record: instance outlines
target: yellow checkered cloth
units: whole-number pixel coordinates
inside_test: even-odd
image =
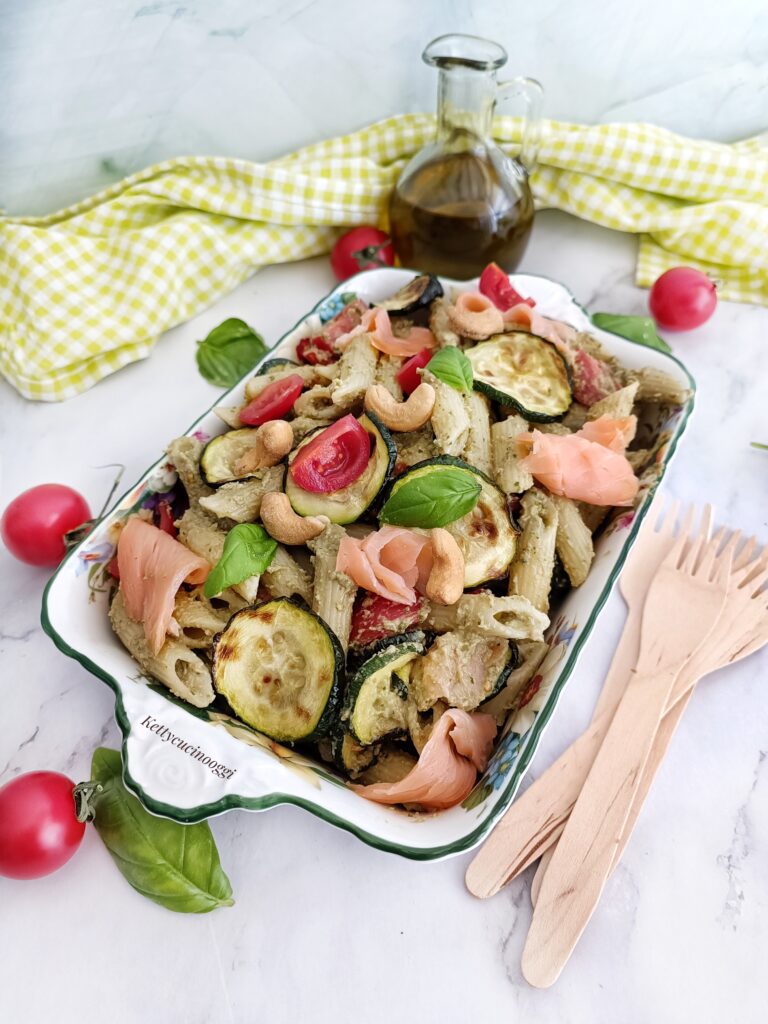
[[[57,401],[80,393],[114,370],[148,355],[159,335],[217,300],[260,267],[327,252],[342,227],[386,221],[387,196],[405,162],[434,136],[434,117],[427,115],[396,116],[346,136],[322,142],[265,165],[227,158],[179,158],[153,166],[76,205],[49,216],[0,218],[0,371],[26,398]],[[557,208],[606,227],[640,234],[637,282],[647,286],[665,269],[682,263],[701,267],[717,280],[721,297],[741,301],[768,303],[768,154],[757,139],[729,145],[687,139],[645,124],[617,124],[588,127],[549,121],[543,124],[538,166],[531,177],[537,208]],[[499,117],[494,128],[497,139],[510,154],[519,148],[519,120]]]

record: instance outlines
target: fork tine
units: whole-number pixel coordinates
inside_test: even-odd
[[[739,586],[742,587],[751,583],[755,577],[763,571],[768,565],[768,545],[759,553],[759,555],[746,565],[741,572],[741,578]]]
[[[752,555],[757,544],[755,536],[751,536],[746,539],[741,550],[734,560],[733,571],[739,571],[743,569],[749,564],[752,559]]]
[[[768,580],[768,564],[763,569],[746,581],[741,583],[739,589],[743,589],[748,586],[751,592],[749,596],[753,599],[758,599],[765,595],[766,596],[764,588]]]
[[[681,506],[681,502],[676,499],[672,499],[668,506],[664,511],[664,519],[660,523],[659,536],[670,537],[673,535]]]
[[[709,543],[696,570],[696,574],[711,579],[719,579],[719,575],[722,565],[726,563],[729,575],[730,575],[734,551],[740,537],[740,531],[734,531],[720,551],[718,551],[719,543],[718,537],[713,538]]]
[[[700,526],[696,536],[691,536],[691,544],[683,563],[680,567],[684,572],[693,573],[708,541],[712,520],[713,509],[711,505],[707,504],[702,511]],[[690,505],[687,511],[685,519],[688,534],[691,535],[691,529],[696,510],[694,505]]]

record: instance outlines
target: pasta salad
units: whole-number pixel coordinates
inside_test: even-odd
[[[432,275],[420,275],[390,298],[373,305],[347,294],[314,335],[299,340],[294,357],[270,359],[246,382],[241,404],[216,410],[226,429],[211,440],[186,435],[171,442],[166,453],[179,482],[168,498],[123,520],[111,571],[116,581],[108,612],[115,632],[144,672],[194,707],[218,707],[276,742],[297,746],[333,765],[363,797],[382,803],[437,811],[462,802],[487,764],[497,736],[544,659],[551,610],[566,590],[584,583],[594,557],[594,539],[615,510],[632,506],[650,460],[652,414],[661,405],[680,405],[687,397],[675,380],[656,370],[629,370],[604,352],[594,337],[544,315],[492,264],[474,289],[448,296]]]

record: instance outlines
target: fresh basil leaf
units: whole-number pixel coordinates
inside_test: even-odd
[[[657,334],[654,322],[651,318],[647,317],[601,313],[593,313],[591,319],[595,326],[626,338],[635,342],[666,353],[672,353],[672,348]]]
[[[465,470],[454,468],[446,468],[406,478],[393,492],[381,510],[380,516],[381,522],[404,527],[427,528],[441,527],[453,522],[470,512],[476,504],[482,489],[473,474]]]
[[[471,393],[473,385],[473,372],[471,363],[461,350],[454,346],[447,346],[435,354],[430,360],[426,367],[435,377],[457,390],[467,393]]]
[[[221,867],[218,852],[208,824],[204,822],[185,825],[150,814],[123,785],[121,754],[117,751],[99,747],[92,756],[91,778],[103,787],[94,800],[95,814],[94,826],[120,871],[132,887],[148,898],[172,911],[183,913],[202,913],[233,904],[231,884]]]
[[[267,350],[263,338],[241,319],[231,318],[226,320],[211,331],[203,341],[199,342],[196,352],[197,365],[202,376],[212,384],[223,387],[230,387],[251,370]]]
[[[212,598],[225,589],[241,582],[251,576],[263,573],[272,561],[278,546],[261,525],[245,523],[235,526],[227,535],[221,557],[209,575],[204,586],[205,597]]]

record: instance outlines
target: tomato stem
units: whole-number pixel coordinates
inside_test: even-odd
[[[102,784],[94,781],[80,782],[74,787],[73,794],[76,818],[80,822],[92,822],[95,817],[95,810],[94,797],[103,790]]]

